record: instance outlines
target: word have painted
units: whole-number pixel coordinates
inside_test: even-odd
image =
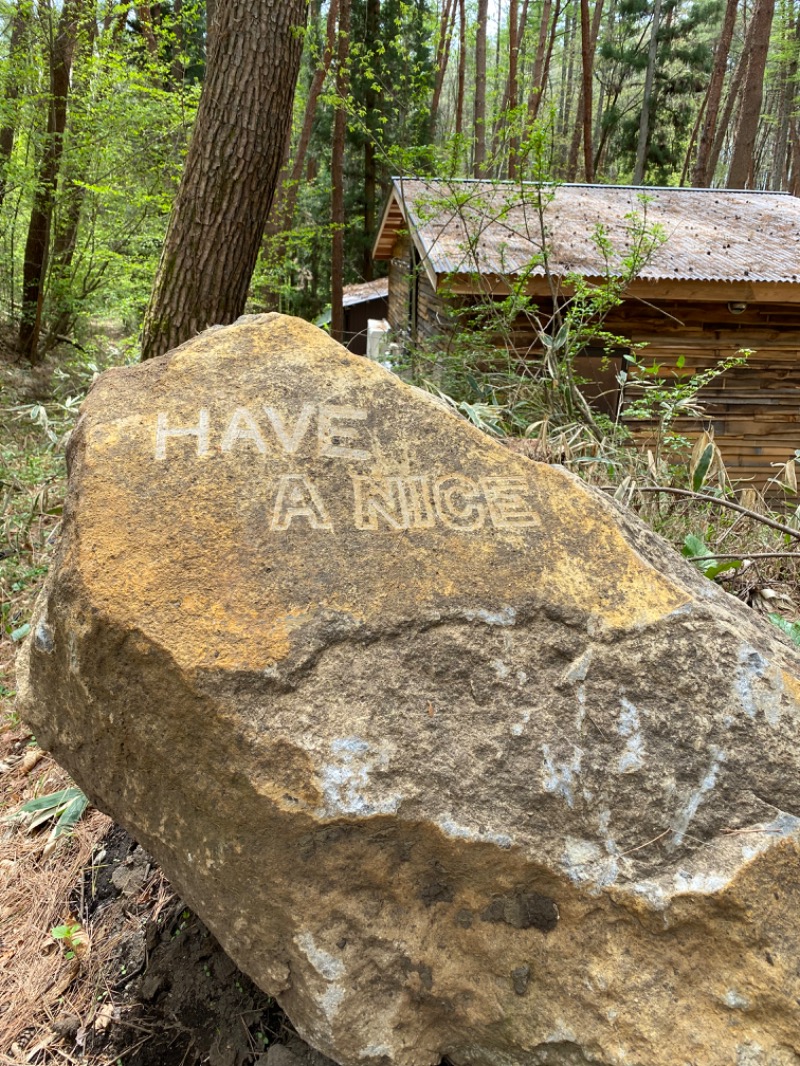
[[[526,479],[519,477],[486,477],[475,480],[460,474],[435,477],[430,475],[377,477],[353,476],[353,525],[359,530],[374,532],[431,529],[441,524],[453,530],[467,532],[482,529],[488,520],[496,529],[511,531],[532,528],[540,523],[525,499],[528,488]],[[312,529],[334,533],[334,522],[319,488],[305,475],[291,474],[279,477],[270,525],[272,530],[287,531],[294,522],[305,523]]]
[[[372,455],[359,439],[360,425],[369,417],[366,410],[345,406],[306,404],[301,407],[293,426],[289,425],[275,408],[264,405],[263,412],[272,436],[287,455],[294,455],[310,435],[315,436],[318,454],[327,457],[369,461]],[[169,441],[177,439],[195,438],[197,458],[204,458],[212,454],[210,411],[200,409],[197,424],[177,427],[169,425],[167,413],[160,412],[157,417],[155,440],[155,460],[167,459]],[[218,448],[223,453],[231,453],[237,446],[248,445],[264,456],[268,450],[267,438],[249,408],[241,407],[236,409],[224,429]],[[315,435],[311,433],[315,417],[317,422]]]

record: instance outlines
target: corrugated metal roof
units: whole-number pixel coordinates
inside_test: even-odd
[[[388,278],[381,278],[370,281],[350,284],[343,287],[343,306],[347,307],[375,300],[388,298]]]
[[[678,188],[650,188],[592,185],[560,185],[545,193],[544,222],[551,273],[558,277],[570,272],[590,277],[603,276],[607,267],[592,235],[601,225],[612,250],[610,262],[613,271],[632,245],[634,215],[662,228],[667,239],[640,271],[638,277],[651,280],[800,283],[800,198],[774,193]],[[475,273],[513,276],[530,267],[531,260],[542,253],[542,234],[536,185],[462,180],[396,179],[376,244],[376,257],[389,258],[401,215],[411,227],[427,268],[435,275]],[[531,272],[540,276],[546,271],[540,263]]]

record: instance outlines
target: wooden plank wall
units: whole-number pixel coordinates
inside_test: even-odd
[[[742,347],[754,350],[744,367],[732,369],[701,391],[699,398],[705,417],[678,419],[674,429],[690,438],[711,425],[732,479],[749,481],[761,488],[776,472],[776,465],[786,462],[800,446],[800,305],[778,304],[750,305],[742,314],[734,314],[723,301],[687,305],[630,300],[623,304],[603,327],[637,344],[647,345],[638,355],[645,364],[660,364],[664,376],[691,375],[737,353]],[[417,343],[443,343],[452,322],[451,305],[436,294],[422,271],[417,282]],[[410,249],[407,237],[403,246],[396,246],[390,269],[389,319],[394,330],[409,330]],[[510,343],[521,357],[535,358],[541,346],[530,322],[519,319],[511,330]],[[652,436],[652,425],[630,422],[636,438],[645,445]],[[608,407],[608,374],[598,374],[604,393],[603,407]],[[636,388],[629,387],[630,399]]]

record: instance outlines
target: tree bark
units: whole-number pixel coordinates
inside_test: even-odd
[[[709,164],[721,103],[726,69],[738,10],[739,0],[727,0],[721,35],[716,47],[713,68],[708,90],[704,120],[698,146],[698,151],[691,183],[696,187],[708,187],[713,176],[709,171]]]
[[[367,134],[364,146],[364,242],[362,265],[362,275],[365,280],[373,280],[373,262],[371,245],[376,223],[377,162],[376,157],[376,139],[378,132],[375,126],[375,115],[378,105],[378,98],[373,77],[368,77],[365,95],[365,103]],[[378,40],[380,23],[380,0],[367,0],[366,15],[366,40],[369,47],[374,47]]]
[[[753,157],[762,105],[767,54],[776,0],[756,0],[745,44],[745,52],[748,56],[747,72],[745,78],[739,119],[727,183],[728,189],[752,187]]]
[[[459,139],[463,131],[465,86],[466,58],[466,21],[465,0],[458,0],[459,34],[459,52],[457,76],[456,114],[455,125],[456,140],[454,153],[458,154],[460,150]]]
[[[487,43],[488,0],[478,0],[475,60],[476,67],[475,80],[475,100],[474,113],[475,135],[474,162],[474,178],[485,178],[486,142]]]
[[[515,132],[517,122],[516,109],[517,105],[518,81],[519,32],[518,15],[518,0],[509,0],[508,30],[509,42],[509,64],[506,119],[509,123],[510,129],[507,170],[508,180],[516,180],[519,146],[519,139]]]
[[[583,137],[584,168],[585,180],[590,183],[594,181],[592,142],[592,72],[594,45],[590,26],[589,11],[589,0],[580,0],[581,35],[582,77],[582,106],[581,113]]]
[[[643,184],[646,169],[647,153],[650,131],[650,119],[657,55],[661,13],[661,0],[655,0],[654,5],[645,79],[644,94],[633,180],[634,186]]]
[[[346,113],[344,102],[348,92],[347,64],[349,51],[350,17],[351,0],[341,0],[339,17],[336,83],[337,105],[334,111],[334,116],[331,163],[332,197],[331,215],[332,227],[331,271],[331,334],[334,340],[344,343],[344,319],[343,296],[345,212],[344,205],[344,158],[346,127]]]
[[[552,52],[555,24],[558,18],[560,0],[558,0],[556,12],[553,21],[553,32],[551,33],[552,0],[543,0],[540,24],[531,82],[531,88],[528,99],[528,125],[532,125],[537,117],[547,77],[545,62]]]
[[[455,22],[457,0],[445,0],[442,9],[436,48],[435,75],[431,106],[430,135],[432,140],[435,134],[439,106],[451,49],[452,35]]]
[[[217,9],[204,88],[181,183],[171,217],[143,330],[142,359],[161,355],[212,324],[232,322],[242,314],[283,157],[302,48],[300,29],[306,22],[306,0],[229,0]]]
[[[50,94],[47,131],[32,207],[24,255],[19,340],[19,353],[32,363],[38,362],[45,279],[47,271],[53,212],[66,123],[72,61],[82,9],[86,0],[65,0],[52,46],[50,60]]]
[[[19,72],[17,68],[23,43],[30,23],[31,11],[30,0],[18,0],[11,21],[11,29],[8,58],[8,74],[4,90],[7,120],[5,125],[0,130],[0,208],[4,201],[7,184],[7,170],[13,151],[16,129],[12,116],[15,110],[14,106],[20,95],[21,87]]]

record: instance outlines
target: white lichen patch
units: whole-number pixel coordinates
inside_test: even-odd
[[[773,821],[760,827],[752,827],[753,830],[761,830],[748,833],[747,842],[742,844],[742,858],[746,861],[750,861],[771,847],[777,840],[794,835],[800,836],[800,820],[795,816],[782,812]]]
[[[591,649],[587,649],[585,652],[572,662],[562,676],[561,683],[567,685],[585,681],[587,677],[592,661],[593,654]]]
[[[768,724],[775,726],[779,725],[781,710],[781,697],[784,689],[782,675],[780,669],[766,659],[751,645],[745,643],[740,646],[738,657],[738,666],[734,682],[734,688],[744,713],[751,719],[755,719],[759,711],[763,713]]]
[[[705,796],[712,791],[716,784],[719,771],[726,758],[725,753],[713,745],[710,750],[712,755],[710,764],[700,781],[697,788],[693,790],[684,806],[674,817],[671,824],[673,834],[667,847],[671,850],[681,845],[687,830],[695,816]]]
[[[621,709],[618,721],[618,731],[621,737],[626,740],[626,746],[618,761],[618,772],[623,773],[634,773],[643,767],[644,763],[645,749],[638,708],[624,696],[620,701]]]
[[[505,680],[510,676],[511,670],[509,666],[500,659],[493,659],[489,664],[499,680]]]
[[[574,745],[571,758],[567,761],[557,763],[548,744],[542,744],[543,764],[543,788],[548,792],[562,797],[570,808],[574,808],[574,801],[576,785],[580,773],[583,751],[578,747]]]
[[[751,1005],[748,998],[734,989],[729,989],[722,997],[722,1001],[727,1008],[734,1010],[748,1010]]]
[[[364,739],[353,737],[338,738],[331,743],[331,754],[320,770],[320,779],[325,805],[314,813],[319,817],[333,817],[344,814],[366,817],[397,812],[401,798],[395,795],[381,796],[369,795],[374,789],[370,781],[370,774],[376,769],[384,769],[388,764],[388,756],[385,751],[374,751]]]
[[[511,729],[512,736],[520,736],[523,734],[525,726],[527,726],[530,720],[531,714],[531,710],[526,710],[521,713],[521,721],[512,724]]]
[[[492,612],[485,609],[471,610],[466,610],[463,612],[466,619],[472,621],[477,620],[482,621],[486,624],[492,626],[513,626],[516,622],[516,609],[510,606],[506,606],[497,611]]]
[[[344,963],[317,945],[312,934],[308,930],[294,936],[294,941],[316,973],[328,983],[326,990],[317,1000],[327,1023],[332,1023],[338,1011],[345,994],[345,989],[340,981],[346,974]]]
[[[447,835],[453,838],[477,842],[486,842],[493,843],[502,848],[510,848],[514,840],[507,834],[499,833],[482,826],[475,827],[465,826],[456,822],[450,815],[445,815],[435,820],[438,827]]]
[[[574,884],[599,889],[615,883],[619,875],[619,863],[617,857],[600,847],[596,842],[567,836],[560,862],[563,870]]]

